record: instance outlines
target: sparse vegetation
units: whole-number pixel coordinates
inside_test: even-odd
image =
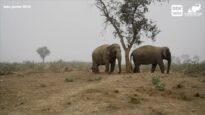
[[[94,78],[96,79],[94,80],[98,81],[102,79],[102,77],[98,76]]]
[[[74,82],[74,78],[71,76],[67,76],[66,78],[65,76],[65,81],[68,82]]]
[[[205,63],[200,63],[196,64],[190,63],[186,63],[184,64],[173,64],[172,66],[172,70],[176,72],[181,72],[185,74],[196,74],[205,75]]]
[[[173,72],[170,74],[161,74],[159,70],[153,77],[149,71],[131,75],[126,73],[120,74],[115,73],[111,74],[94,74],[91,72],[75,70],[75,69],[71,72],[66,72],[52,73],[49,69],[45,69],[47,72],[39,73],[23,73],[22,71],[16,72],[11,75],[0,75],[0,97],[0,114],[8,113],[8,114],[17,112],[21,114],[32,114],[34,113],[47,115],[51,114],[51,110],[55,110],[54,114],[67,114],[68,112],[71,114],[78,114],[78,108],[81,108],[82,113],[95,114],[95,110],[93,113],[93,108],[97,109],[99,114],[119,114],[119,110],[123,114],[131,114],[135,113],[148,114],[159,114],[168,112],[171,108],[176,111],[170,111],[170,114],[188,114],[191,112],[186,108],[197,108],[196,114],[203,114],[204,101],[204,95],[203,90],[205,86],[204,81],[204,77],[199,77],[195,78],[191,77],[187,77],[187,75],[180,72]],[[37,64],[42,67],[45,68],[49,68],[48,63],[44,64]],[[59,68],[66,66],[63,61],[58,64]],[[19,73],[25,76],[22,77],[15,73]],[[34,67],[28,65],[31,69],[36,67],[34,63]],[[24,67],[26,65],[17,65],[14,67],[20,66]],[[161,84],[166,83],[166,86]],[[67,67],[73,67],[72,65]],[[163,79],[160,77],[163,76]],[[60,63],[62,63],[62,67]]]
[[[9,74],[13,71],[15,70],[14,66],[10,66],[9,64],[5,63],[0,63],[0,75],[4,75]]]
[[[138,98],[136,97],[131,97],[130,99],[130,103],[134,104],[138,104],[142,101]]]
[[[160,91],[164,91],[165,89],[165,84],[161,82],[160,78],[158,76],[154,76],[153,78],[152,76],[152,82],[154,86],[155,84],[155,88]]]
[[[179,72],[181,72],[185,74],[192,74],[190,75],[196,74],[205,75],[205,61],[201,61],[200,63],[199,59],[200,60],[198,56],[196,56],[190,57],[189,55],[185,54],[180,57],[182,58],[175,56],[172,57],[173,62],[172,67],[172,71]]]
[[[70,62],[66,62],[62,60],[57,61],[49,62],[43,64],[41,63],[36,63],[28,61],[27,61],[20,63],[0,63],[0,75],[3,75],[12,74],[13,72],[24,71],[36,73],[49,72],[53,72],[57,73],[62,72],[69,72],[75,70],[81,70],[88,71],[90,69],[91,65],[91,63],[87,62],[74,62],[76,61]]]
[[[145,99],[143,98],[138,96],[138,94],[132,94],[134,95],[130,96],[130,100],[129,103],[135,104],[139,104]]]
[[[90,71],[91,63],[87,62],[78,62],[74,61],[72,62],[68,62],[61,60],[58,61],[48,62],[43,64],[41,63],[37,63],[29,61],[25,61],[21,63],[0,63],[0,75],[4,75],[11,74],[14,72],[22,71],[35,72],[33,73],[46,72],[53,72],[57,73],[62,72],[70,72],[76,70]],[[181,72],[185,74],[196,74],[205,75],[205,63],[203,62],[199,63],[192,63],[172,64],[171,70],[175,72]],[[147,66],[142,66],[142,69],[145,70],[149,70],[149,67]],[[125,69],[125,65],[122,65],[122,69]]]

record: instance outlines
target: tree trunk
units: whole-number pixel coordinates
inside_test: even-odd
[[[132,71],[131,67],[132,68],[131,66],[130,59],[129,57],[131,56],[129,56],[130,50],[130,48],[127,48],[125,51],[125,59],[126,67],[126,71],[127,73],[131,73]]]
[[[45,57],[42,58],[43,63],[44,65]]]

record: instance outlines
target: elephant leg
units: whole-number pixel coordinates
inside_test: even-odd
[[[140,73],[140,64],[137,68],[137,73]]]
[[[96,71],[96,66],[95,62],[93,62],[92,67],[91,69],[93,70],[91,71],[95,73]]]
[[[133,72],[134,73],[136,73],[137,68],[135,64],[135,66]]]
[[[92,69],[94,73],[99,73],[98,65],[95,63],[93,63],[93,65]]]
[[[134,73],[139,73],[140,72],[139,67],[141,65],[135,65],[133,72]]]
[[[96,65],[96,73],[99,73],[99,65]]]
[[[113,72],[115,67],[116,62],[114,60],[111,64],[111,71],[109,72]]]
[[[109,63],[107,61],[105,71],[107,74],[109,71]]]
[[[151,74],[152,72],[153,74],[156,68],[157,64],[152,64]]]
[[[163,72],[164,74],[164,64],[162,60],[159,64],[159,66],[162,74]]]

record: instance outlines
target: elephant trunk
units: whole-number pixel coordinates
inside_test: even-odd
[[[171,63],[171,54],[169,52],[169,58],[167,59],[168,61],[167,74],[169,74],[170,67]]]
[[[120,53],[116,55],[118,56],[117,57],[119,69],[119,73],[121,73],[121,53]]]

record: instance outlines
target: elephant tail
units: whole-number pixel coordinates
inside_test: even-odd
[[[130,56],[130,61],[131,69],[133,70],[132,64],[133,56],[133,51]]]

